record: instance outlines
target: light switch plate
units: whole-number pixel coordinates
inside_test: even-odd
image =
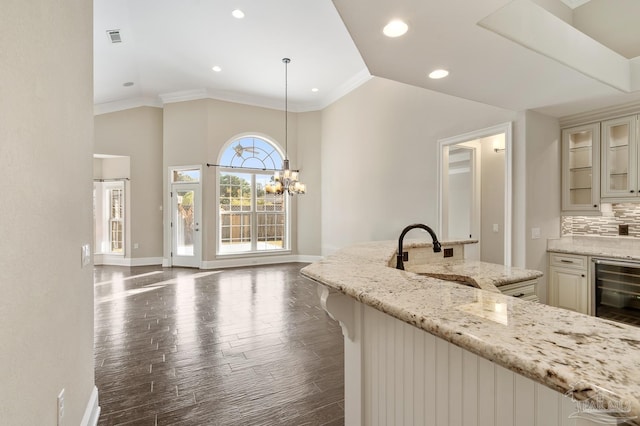
[[[541,235],[541,231],[540,228],[532,228],[531,231],[531,238],[534,239],[540,239]]]
[[[493,231],[494,233],[498,233],[499,231],[499,224],[493,224]]]

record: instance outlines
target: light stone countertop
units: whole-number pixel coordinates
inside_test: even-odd
[[[497,287],[535,279],[543,276],[543,272],[519,268],[478,261],[460,260],[448,261],[444,260],[439,262],[411,266],[406,268],[408,271],[434,278],[439,278],[445,280],[466,283],[473,287],[492,292],[501,292]]]
[[[640,261],[640,238],[630,237],[626,236],[622,237],[602,236],[567,236],[559,238],[547,240],[547,251],[553,252],[575,254],[600,257]]]
[[[397,242],[388,241],[357,244],[341,250],[302,269],[302,275],[389,315],[441,338],[562,393],[566,393],[581,401],[596,396],[612,406],[628,408],[628,416],[637,416],[632,424],[640,424],[640,328],[617,323],[553,307],[405,271],[401,271],[388,266],[395,254]]]

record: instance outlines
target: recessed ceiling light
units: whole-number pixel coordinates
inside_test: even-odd
[[[317,88],[312,88],[311,91],[314,92],[314,93],[319,91],[319,89]]]
[[[395,38],[404,35],[408,30],[408,25],[404,22],[400,20],[391,20],[383,29],[383,33],[388,37]]]
[[[440,79],[445,77],[449,75],[449,71],[442,69],[436,69],[429,74],[429,78],[434,79]]]
[[[126,82],[122,85],[125,87],[129,87],[134,85],[134,82]]]
[[[236,18],[237,19],[243,19],[245,16],[244,12],[239,9],[236,9],[232,11],[232,16]]]
[[[221,70],[221,67],[216,65],[217,66],[213,66],[212,69],[215,72],[221,72],[222,68]]]

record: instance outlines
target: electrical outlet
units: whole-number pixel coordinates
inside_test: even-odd
[[[90,245],[88,244],[84,244],[81,249],[81,261],[82,267],[84,267],[88,266],[91,262],[91,254]]]
[[[629,225],[620,225],[618,226],[619,230],[619,235],[624,236],[628,236],[629,234]]]
[[[65,408],[64,404],[65,392],[64,387],[60,392],[57,398],[57,426],[63,426],[64,424],[64,420]]]
[[[453,257],[454,253],[453,252],[453,248],[444,248],[444,252],[443,256],[446,258],[447,257]]]

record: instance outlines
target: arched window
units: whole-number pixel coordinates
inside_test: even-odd
[[[221,153],[219,164],[219,225],[218,254],[234,254],[258,252],[280,251],[289,249],[289,216],[286,196],[265,192],[265,186],[273,181],[274,170],[281,170],[283,165],[283,157],[275,145],[264,138],[253,136],[234,139]]]

